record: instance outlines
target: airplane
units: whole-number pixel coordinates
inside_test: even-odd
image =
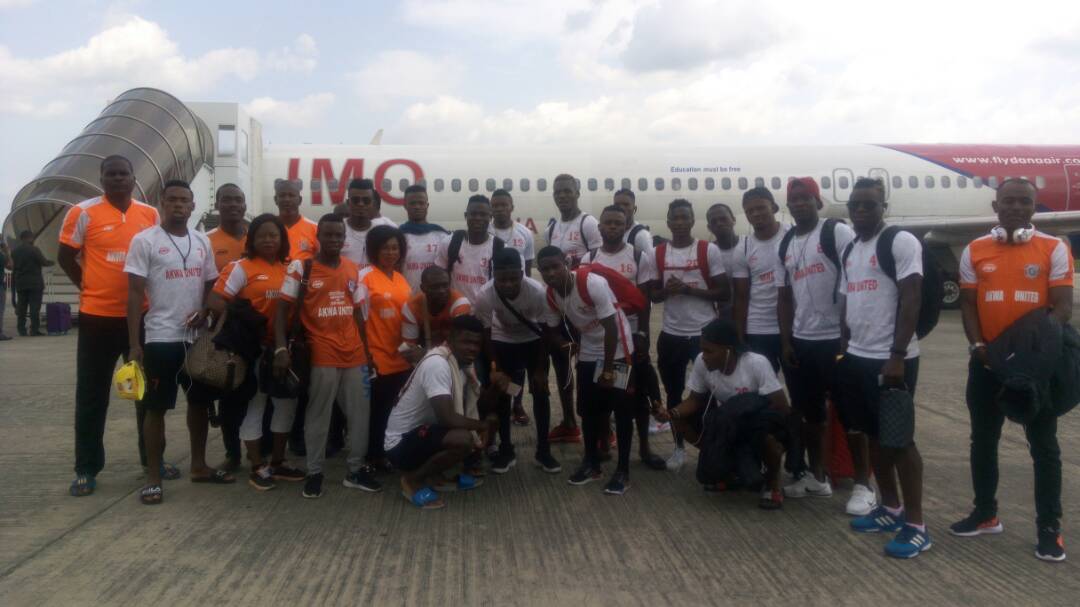
[[[570,173],[580,181],[582,211],[596,215],[611,202],[615,190],[626,188],[636,192],[637,219],[659,237],[666,236],[666,208],[674,198],[690,199],[698,213],[695,235],[709,239],[703,215],[710,204],[723,202],[736,211],[738,232],[750,231],[741,211],[741,194],[751,187],[766,186],[778,200],[783,218],[786,181],[794,177],[813,176],[821,187],[825,217],[847,218],[846,206],[854,181],[863,176],[880,179],[886,188],[887,221],[913,231],[931,248],[947,276],[945,305],[956,306],[959,296],[957,268],[962,247],[997,224],[990,205],[996,186],[1007,177],[1027,177],[1039,187],[1037,228],[1059,236],[1072,235],[1074,253],[1080,248],[1080,146],[985,145],[973,144],[627,147],[539,146],[384,145],[381,128],[369,145],[263,144],[261,125],[236,103],[186,103],[158,89],[136,88],[119,95],[17,194],[3,228],[7,238],[29,228],[47,256],[55,256],[58,227],[68,206],[98,194],[97,171],[101,158],[117,152],[133,160],[137,183],[136,198],[157,204],[162,183],[171,177],[189,180],[196,194],[195,227],[213,224],[213,193],[218,185],[235,182],[247,195],[249,216],[273,211],[273,182],[280,177],[302,182],[302,212],[314,220],[343,201],[351,178],[372,178],[383,201],[382,215],[404,222],[403,192],[410,184],[425,183],[430,201],[429,221],[454,229],[463,227],[463,209],[469,196],[505,188],[513,194],[516,217],[537,234],[540,243],[547,223],[557,215],[550,187],[556,174]]]

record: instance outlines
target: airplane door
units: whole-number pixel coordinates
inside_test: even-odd
[[[842,203],[846,203],[849,199],[854,177],[853,172],[849,169],[834,169],[833,174],[833,196],[836,201]]]
[[[1064,169],[1066,177],[1066,183],[1065,204],[1063,210],[1070,210],[1074,208],[1080,208],[1080,165],[1072,164],[1070,165],[1064,165]]]

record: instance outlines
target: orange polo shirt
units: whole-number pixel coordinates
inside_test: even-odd
[[[443,344],[448,338],[453,317],[470,314],[472,309],[469,300],[457,290],[451,289],[447,305],[437,315],[431,315],[428,311],[428,324],[431,334],[431,343],[426,344],[427,348]],[[418,344],[423,334],[424,316],[426,296],[422,291],[411,297],[407,304],[402,308],[403,320],[402,334],[405,341],[411,344]]]
[[[154,207],[132,199],[126,211],[122,212],[102,197],[96,197],[72,206],[65,216],[59,236],[59,243],[81,251],[82,281],[80,296],[80,313],[109,317],[127,317],[128,278],[123,269],[131,241],[137,233],[157,225],[160,220],[158,212]]]
[[[215,258],[215,264],[220,274],[229,263],[240,259],[244,253],[246,238],[246,228],[243,235],[237,238],[218,227],[207,232]]]
[[[251,259],[244,257],[230,264],[227,269],[221,272],[212,290],[229,302],[235,297],[249,300],[253,308],[267,319],[267,331],[265,343],[273,343],[273,325],[276,308],[276,303],[280,296],[286,272],[286,266],[282,263],[270,263],[259,257]]]
[[[293,226],[287,226],[287,230],[290,246],[290,259],[302,261],[313,257],[318,250],[317,231],[317,223],[302,216]]]
[[[988,235],[971,242],[963,251],[960,266],[961,288],[977,290],[977,307],[981,331],[985,341],[992,341],[1014,322],[1032,310],[1049,306],[1049,288],[1073,285],[1072,257],[1066,244],[1060,239],[1037,231],[1030,242],[1019,244],[1000,243]]]
[[[312,264],[306,292],[300,308],[301,319],[311,350],[312,365],[321,367],[350,368],[366,364],[367,360],[363,348],[359,329],[354,317],[354,310],[364,305],[364,290],[358,281],[358,267],[350,260],[341,257],[339,265],[335,268],[323,265],[316,260]],[[298,260],[290,263],[282,285],[280,298],[293,303],[298,297],[303,263]]]
[[[387,375],[408,370],[411,366],[402,356],[398,349],[403,342],[402,331],[403,318],[402,309],[407,303],[411,295],[411,288],[403,275],[395,270],[390,278],[382,271],[368,265],[360,273],[360,279],[366,288],[366,321],[365,325],[369,348],[377,370],[380,375]]]

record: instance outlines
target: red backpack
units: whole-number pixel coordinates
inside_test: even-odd
[[[704,279],[707,288],[712,289],[713,287],[712,280],[710,275],[708,260],[708,247],[710,243],[707,240],[697,240],[697,268],[666,268],[666,250],[669,243],[665,241],[659,244],[655,249],[655,256],[659,282],[662,288],[664,284],[664,273],[665,269],[675,269],[684,270],[695,269],[699,270]]]
[[[616,306],[629,316],[639,314],[647,309],[647,301],[638,286],[614,269],[598,264],[583,264],[574,271],[576,287],[580,297],[587,306],[595,306],[587,289],[587,279],[590,274],[598,275],[606,280],[614,295]],[[555,302],[553,289],[547,288],[547,302],[554,311],[559,312]]]

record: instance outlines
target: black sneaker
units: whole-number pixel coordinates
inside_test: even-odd
[[[1003,526],[1000,520],[997,516],[986,516],[976,511],[971,513],[968,517],[951,525],[949,529],[952,535],[963,537],[972,537],[984,534],[999,534],[1003,532]]]
[[[374,493],[382,491],[382,484],[374,478],[373,472],[368,466],[363,466],[358,470],[347,475],[343,481],[343,485],[346,487]]]
[[[290,466],[285,461],[272,466],[273,479],[279,481],[297,482],[305,480],[306,476],[304,471]]]
[[[629,475],[627,472],[616,470],[616,471],[604,488],[604,493],[610,495],[622,495],[630,488]]]
[[[644,465],[650,469],[658,471],[664,471],[668,468],[665,460],[657,455],[650,452],[641,455],[641,460]]]
[[[568,480],[569,484],[580,486],[602,479],[602,469],[589,463],[583,463],[579,468]]]
[[[270,466],[264,465],[257,469],[253,470],[249,477],[249,485],[255,489],[261,491],[268,491],[273,489],[277,486],[273,481]]]
[[[542,468],[544,472],[551,474],[559,474],[562,470],[562,465],[549,453],[536,453],[535,460],[538,466]]]
[[[1051,562],[1061,562],[1066,560],[1063,537],[1059,529],[1052,528],[1043,528],[1038,530],[1038,542],[1035,555],[1038,559]]]
[[[497,474],[504,474],[510,471],[516,464],[516,456],[512,453],[498,453],[491,458],[491,471]]]
[[[302,497],[313,499],[320,498],[323,492],[322,489],[323,474],[321,473],[306,476],[302,493]]]

